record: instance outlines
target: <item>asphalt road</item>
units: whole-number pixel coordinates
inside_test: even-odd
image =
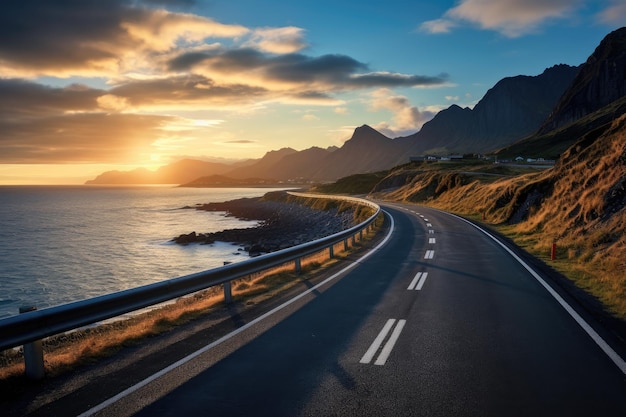
[[[192,416],[526,416],[626,416],[626,375],[529,271],[496,242],[463,220],[425,207],[393,205],[384,207],[394,220],[394,232],[378,251],[287,307],[228,338],[203,350],[163,375],[143,383],[85,415]]]

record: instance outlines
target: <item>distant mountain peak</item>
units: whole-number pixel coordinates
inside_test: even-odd
[[[358,132],[373,132],[380,133],[370,126],[366,124],[364,124],[355,129],[355,133]]]
[[[370,126],[366,124],[356,128],[350,140],[346,141],[346,144],[352,144],[357,143],[362,144],[366,142],[390,141],[391,139]]]

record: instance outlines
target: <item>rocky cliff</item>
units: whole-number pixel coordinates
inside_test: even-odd
[[[626,95],[626,26],[613,32],[606,36],[593,53],[584,64],[570,87],[559,100],[552,113],[539,130],[539,135],[571,123],[605,106]]]

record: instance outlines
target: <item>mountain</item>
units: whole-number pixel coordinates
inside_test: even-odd
[[[580,137],[587,135],[598,136],[613,121],[626,112],[626,28],[622,28],[607,35],[593,53],[581,67],[579,72],[568,89],[564,93],[549,116],[535,133],[498,151],[498,155],[504,158],[519,155],[526,157],[541,157],[555,159]]]
[[[251,176],[284,180],[304,179],[318,181],[328,181],[356,173],[377,171],[387,169],[400,163],[409,161],[405,149],[396,142],[367,125],[364,125],[355,129],[351,138],[340,148],[325,148],[313,147],[297,152],[290,148],[268,158],[269,154],[255,164],[242,169],[238,169],[228,172],[227,176],[235,178],[242,178]]]
[[[543,134],[568,124],[605,106],[626,95],[626,26],[611,33],[604,38],[596,49],[583,65],[571,86],[563,95],[558,102],[549,118],[543,123],[538,133]]]
[[[102,173],[92,180],[88,180],[85,184],[92,184],[90,185],[99,184],[159,184],[155,179],[155,172],[144,168],[139,168],[131,171],[121,171],[115,170]]]
[[[85,184],[179,184],[189,182],[199,177],[221,174],[232,169],[232,165],[189,159],[184,159],[161,167],[154,171],[141,168],[130,171],[109,171],[99,175],[95,179],[87,181]]]
[[[280,150],[267,152],[263,157],[255,162],[255,163],[245,167],[234,169],[226,173],[227,176],[234,178],[261,177],[265,178],[288,179],[291,177],[286,177],[279,172],[277,173],[276,165],[287,157],[301,153],[291,148],[281,148]]]
[[[424,124],[420,131],[401,140],[412,143],[409,152],[413,155],[428,153],[485,153],[505,146],[534,132],[547,117],[578,72],[579,68],[562,64],[546,69],[542,74],[535,76],[519,76],[504,78],[486,93],[473,109],[453,105],[437,114],[432,120]]]
[[[400,163],[408,162],[408,157],[404,149],[399,142],[384,135],[367,125],[363,125],[355,129],[351,138],[340,148],[330,154],[316,166],[314,177],[323,180],[332,180],[349,175],[359,173],[374,172],[390,168]]]
[[[280,178],[285,180],[296,179],[308,179],[315,178],[315,172],[320,161],[324,161],[333,150],[316,147],[311,148],[288,155],[283,158],[271,167],[267,172],[267,176],[271,178]]]

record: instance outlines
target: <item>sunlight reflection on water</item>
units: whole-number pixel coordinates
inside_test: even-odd
[[[254,227],[258,222],[238,220],[215,213],[180,208],[186,206],[262,195],[272,189],[204,189],[161,187],[110,187],[68,186],[64,187],[0,187],[0,318],[16,314],[21,305],[34,304],[41,308],[92,297],[217,267],[225,261],[235,262],[249,257],[232,244],[218,242],[212,245],[196,245],[180,246],[169,241],[182,233],[216,231],[238,227]]]

